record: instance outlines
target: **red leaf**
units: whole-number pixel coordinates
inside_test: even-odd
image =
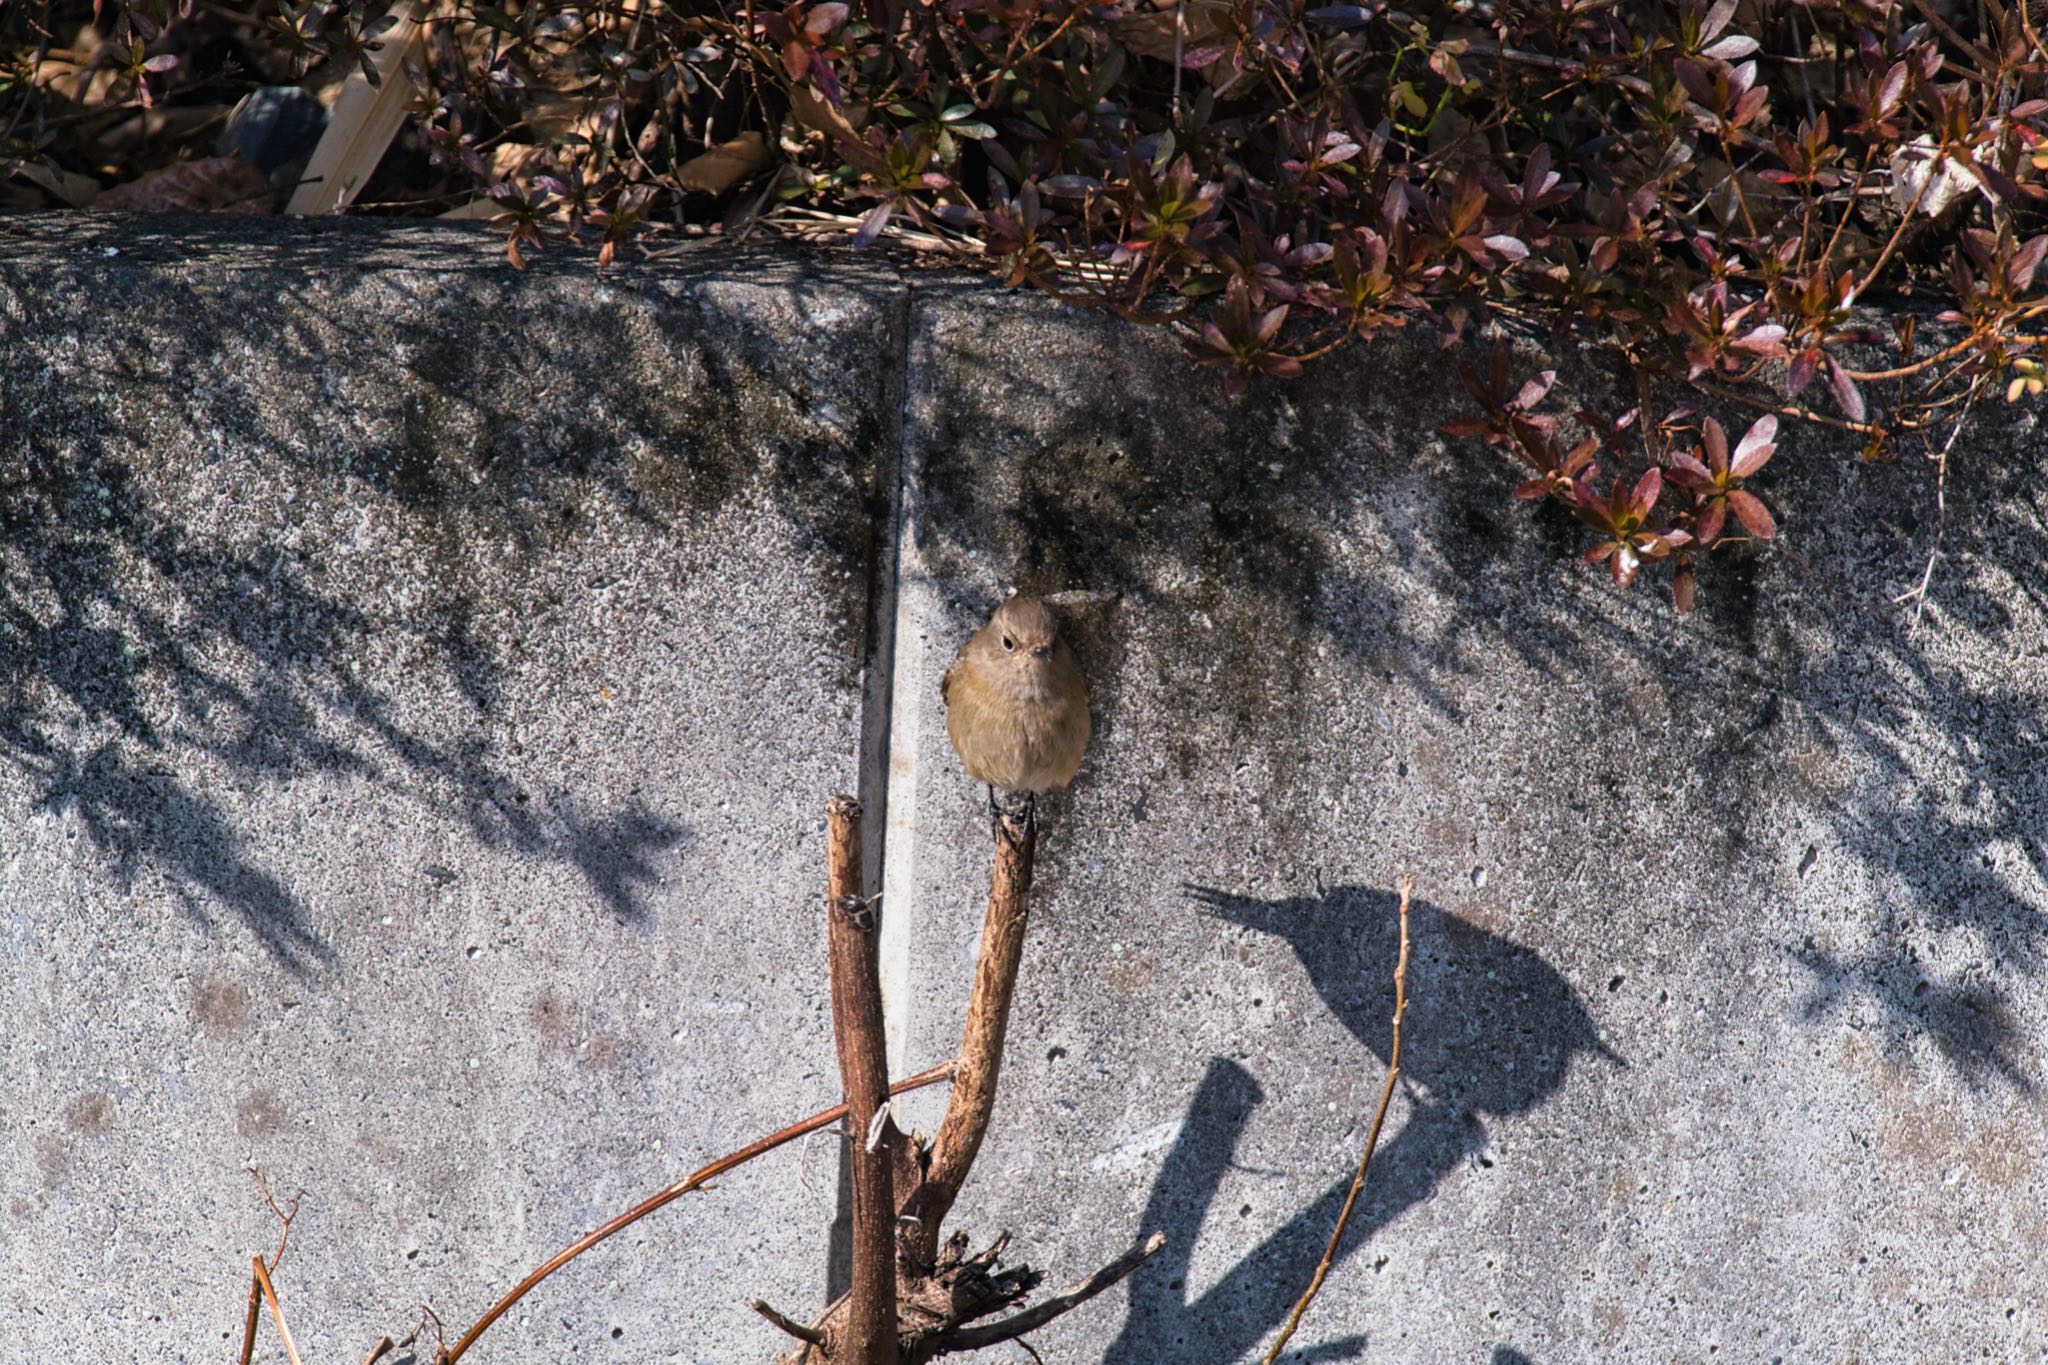
[[[1715,84],[1705,68],[1693,60],[1680,58],[1673,63],[1673,72],[1692,99],[1712,108],[1716,102]]]
[[[893,200],[886,199],[865,216],[850,243],[855,249],[873,244],[887,225],[894,204]]]
[[[1787,334],[1786,329],[1776,324],[1765,324],[1754,329],[1730,343],[1736,348],[1768,356],[1782,352],[1782,340]]]
[[[1636,485],[1631,500],[1631,509],[1637,518],[1645,518],[1654,507],[1662,491],[1662,475],[1658,469],[1652,468],[1643,475]]]
[[[1756,39],[1743,35],[1733,35],[1714,43],[1704,49],[1702,55],[1726,62],[1732,62],[1756,52],[1760,46]]]
[[[1512,406],[1525,411],[1534,407],[1556,382],[1556,370],[1546,370],[1522,385],[1512,401]]]
[[[1609,563],[1613,581],[1622,588],[1628,588],[1634,580],[1641,561],[1632,547],[1622,545],[1617,547]]]
[[[1820,356],[1817,350],[1808,349],[1801,352],[1791,360],[1788,372],[1787,397],[1797,397],[1811,382],[1818,370]]]
[[[1765,415],[1752,425],[1737,445],[1729,471],[1737,478],[1746,478],[1760,470],[1775,451],[1774,439],[1777,431],[1777,418],[1773,415]]]
[[[1284,323],[1290,308],[1284,304],[1270,310],[1261,316],[1254,331],[1254,339],[1262,344],[1272,339]]]
[[[1891,111],[1899,103],[1907,81],[1908,71],[1905,63],[1901,61],[1893,64],[1878,86],[1875,115],[1880,118]]]
[[[1728,448],[1724,430],[1715,418],[1706,417],[1702,425],[1702,437],[1711,469],[1718,474],[1728,468]]]
[[[1712,476],[1707,466],[1691,453],[1677,452],[1670,457],[1674,481],[1689,487],[1695,484],[1710,484]]]
[[[1837,404],[1848,419],[1859,423],[1866,420],[1867,410],[1860,391],[1845,369],[1829,356],[1827,362],[1831,387]]]
[[[1762,502],[1749,493],[1734,489],[1727,496],[1729,507],[1751,535],[1761,540],[1771,539],[1775,533],[1774,521]]]
[[[1701,544],[1709,546],[1720,537],[1725,523],[1726,505],[1722,499],[1716,498],[1701,511],[1695,525],[1695,535]]]

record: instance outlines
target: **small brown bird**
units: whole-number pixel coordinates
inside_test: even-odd
[[[996,789],[1026,795],[1034,809],[1036,795],[1064,789],[1075,775],[1091,730],[1087,685],[1070,647],[1058,637],[1053,612],[1037,599],[1016,597],[999,607],[988,623],[965,643],[941,682],[949,738],[970,776],[989,785],[992,808]]]

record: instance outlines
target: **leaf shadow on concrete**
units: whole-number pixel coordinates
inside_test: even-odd
[[[1340,1268],[1400,1213],[1421,1203],[1460,1167],[1487,1167],[1488,1121],[1531,1112],[1559,1091],[1577,1063],[1626,1066],[1603,1042],[1572,986],[1536,953],[1418,899],[1411,908],[1410,1009],[1403,1060],[1407,1110],[1384,1138],[1335,1264]],[[1127,1323],[1105,1361],[1184,1359],[1199,1341],[1204,1359],[1232,1362],[1253,1353],[1285,1319],[1320,1258],[1351,1181],[1348,1169],[1190,1303],[1185,1290],[1193,1249],[1254,1111],[1267,1097],[1259,1079],[1238,1061],[1213,1058],[1189,1105],[1182,1129],[1154,1181],[1140,1226],[1165,1230],[1170,1240],[1161,1265],[1134,1280]],[[1385,889],[1348,884],[1275,901],[1195,887],[1188,894],[1208,915],[1284,941],[1298,958],[1321,1000],[1383,1068],[1389,1052],[1393,965],[1398,945],[1397,897]],[[1370,1332],[1351,1331],[1287,1353],[1290,1361],[1359,1359]],[[1304,1337],[1370,1324],[1317,1322],[1312,1312]],[[1369,1115],[1359,1115],[1359,1141]]]
[[[1893,1058],[1935,1055],[1969,1086],[2034,1087],[2013,1002],[2048,976],[2048,719],[2048,496],[2039,487],[2031,432],[1987,404],[1949,467],[1946,526],[1936,520],[1933,470],[1918,456],[1876,467],[1820,427],[1786,429],[1764,482],[1785,530],[1777,549],[1719,555],[1703,577],[1701,609],[1682,619],[1649,583],[1623,594],[1574,560],[1586,537],[1561,510],[1514,503],[1512,470],[1480,445],[1437,435],[1464,407],[1450,367],[1484,359],[1477,344],[1445,353],[1428,337],[1386,336],[1291,385],[1261,385],[1235,406],[1190,385],[1182,356],[1107,323],[1042,326],[1021,306],[951,311],[923,343],[933,375],[914,379],[911,410],[934,580],[971,581],[989,569],[1030,592],[1086,589],[1121,594],[1120,619],[1093,629],[1104,727],[1115,727],[1121,633],[1142,620],[1150,650],[1194,675],[1145,681],[1191,717],[1227,716],[1229,742],[1285,771],[1314,771],[1299,682],[1327,649],[1452,726],[1487,725],[1528,745],[1551,800],[1578,816],[1549,867],[1523,870],[1555,881],[1590,864],[1618,877],[1644,855],[1713,904],[1714,916],[1812,977],[1807,1020],[1874,1007]],[[1782,909],[1808,842],[1822,844],[1821,883],[1867,907],[1852,924],[1806,935]],[[1619,413],[1634,404],[1633,388],[1591,364],[1527,353],[1521,368],[1560,367],[1559,404]],[[1939,547],[1924,620],[1893,599],[1914,586]],[[1519,733],[1489,715],[1511,704],[1530,714]],[[1738,432],[1749,414],[1720,414]]]
[[[634,922],[689,831],[636,797],[535,790],[530,764],[508,749],[506,642],[488,638],[490,547],[533,561],[572,547],[601,518],[626,518],[649,534],[685,536],[734,498],[769,486],[819,567],[820,599],[852,675],[858,669],[872,509],[861,469],[879,435],[862,408],[836,439],[809,418],[817,386],[769,326],[666,277],[607,311],[587,305],[587,271],[571,288],[449,268],[477,244],[356,226],[285,238],[241,225],[198,224],[188,249],[221,251],[227,267],[181,271],[185,243],[132,246],[113,264],[54,252],[0,270],[18,343],[0,365],[0,406],[21,438],[0,462],[0,755],[43,810],[74,817],[119,886],[157,876],[200,925],[238,924],[294,973],[335,966],[308,902],[332,889],[291,885],[259,852],[274,792],[303,778],[360,778],[487,848],[572,867],[611,915]],[[398,562],[353,581],[321,561],[335,526],[299,539],[305,512],[349,507]],[[166,472],[227,460],[248,474],[233,490],[240,526],[189,503]],[[356,253],[377,249],[382,270],[358,276]],[[400,611],[387,599],[398,583],[420,604]],[[442,713],[430,731],[421,721],[423,697]]]

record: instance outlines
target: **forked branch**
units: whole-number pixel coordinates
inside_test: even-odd
[[[942,1224],[954,1203],[986,1135],[995,1102],[1009,1015],[1015,992],[1027,924],[1037,825],[1022,814],[1000,814],[986,917],[963,1034],[954,1088],[933,1146],[926,1178],[905,1203],[904,1218],[916,1222],[905,1233],[912,1261],[929,1266],[935,1258]]]

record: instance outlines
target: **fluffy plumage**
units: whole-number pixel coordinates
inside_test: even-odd
[[[970,777],[1007,792],[1037,795],[1064,789],[1075,775],[1091,731],[1087,686],[1070,647],[1058,635],[1054,614],[1041,601],[1019,597],[1005,602],[982,629],[965,643],[941,683],[949,737]]]

